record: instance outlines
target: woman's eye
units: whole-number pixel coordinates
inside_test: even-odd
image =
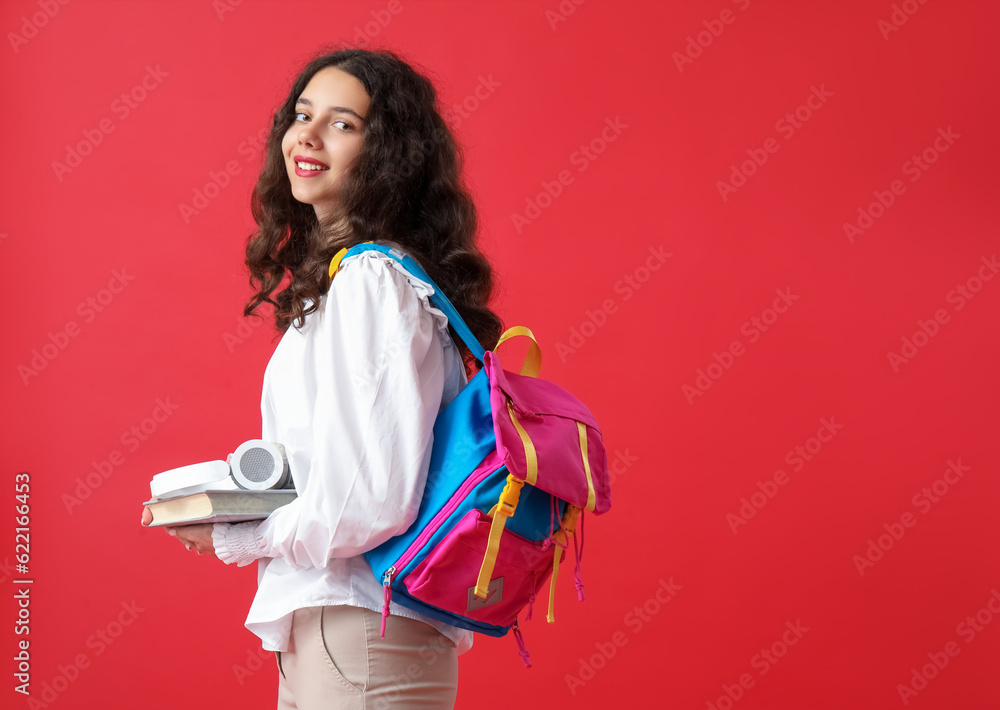
[[[344,126],[344,128],[341,128],[342,131],[354,130],[354,127],[350,124],[344,121],[336,121],[331,125],[337,126],[338,124]],[[300,121],[299,117],[305,117],[305,120],[309,118],[307,113],[301,112],[296,112],[294,115],[294,121]]]

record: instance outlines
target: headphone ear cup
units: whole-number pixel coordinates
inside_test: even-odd
[[[195,491],[187,489],[197,489],[204,490],[205,486],[224,487],[223,482],[227,483],[231,475],[231,468],[227,462],[219,460],[194,464],[166,471],[153,476],[150,485],[151,494],[155,498],[161,498],[174,497]]]
[[[280,444],[258,440],[250,440],[240,445],[229,459],[232,478],[241,489],[259,491],[292,487],[290,471],[284,447]]]

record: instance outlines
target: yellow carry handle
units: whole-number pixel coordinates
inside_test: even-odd
[[[500,337],[493,349],[494,353],[502,343],[514,337],[522,336],[527,337],[531,340],[531,345],[520,370],[519,374],[528,376],[537,377],[540,371],[542,357],[540,347],[531,330],[524,326],[513,326],[505,331]]]

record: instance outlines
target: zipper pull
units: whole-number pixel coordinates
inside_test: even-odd
[[[516,617],[512,627],[513,634],[518,647],[519,653],[526,668],[531,668],[530,658],[523,639],[519,626],[517,618]]]
[[[396,571],[393,565],[383,574],[384,598],[384,605],[382,611],[382,615],[380,631],[380,637],[385,637],[385,632],[386,621],[389,614],[391,595],[391,582],[392,576]]]
[[[584,527],[583,522],[584,516],[581,510],[578,529],[573,535],[575,556],[576,560],[574,572],[575,587],[577,589],[579,601],[584,601],[583,585],[581,573],[581,566],[583,550]],[[577,538],[579,534],[579,541]]]
[[[526,616],[526,620],[531,621],[532,615],[533,605],[536,599],[537,577],[536,572],[533,570],[531,574],[532,578],[532,589],[528,603]]]

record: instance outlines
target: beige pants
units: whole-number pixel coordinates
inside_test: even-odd
[[[457,691],[458,662],[455,645],[435,628],[421,621],[393,615],[387,619],[385,637],[380,639],[381,614],[367,609],[345,605],[300,608],[294,612],[288,652],[275,652],[279,670],[278,710],[387,710],[391,708],[450,709],[454,707]]]

